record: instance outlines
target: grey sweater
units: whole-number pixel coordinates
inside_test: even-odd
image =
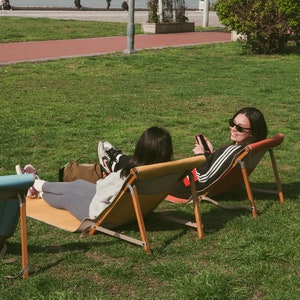
[[[120,190],[126,178],[120,178],[121,169],[120,171],[111,173],[106,177],[97,181],[96,186],[96,193],[92,200],[92,201],[89,207],[89,217],[94,220],[106,207],[110,205]]]

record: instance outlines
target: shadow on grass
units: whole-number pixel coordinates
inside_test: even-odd
[[[300,194],[300,182],[293,182],[286,184],[282,184],[282,188],[284,197],[287,199],[292,199],[296,200],[296,198],[298,198]]]
[[[58,253],[78,251],[84,251],[88,250],[93,247],[100,247],[108,246],[114,243],[115,240],[109,241],[102,241],[92,240],[92,238],[82,242],[63,242],[62,240],[61,244],[56,246],[50,245],[41,246],[37,245],[28,245],[28,253],[33,253],[56,254]],[[20,253],[21,245],[18,240],[17,242],[10,242],[8,243],[9,249],[9,253],[12,255],[19,255]],[[70,233],[70,235],[75,235],[77,234],[79,237],[79,233],[74,233]]]
[[[250,203],[247,197],[246,191],[242,186],[231,191],[215,197],[213,199],[224,205],[234,206],[232,209],[225,209],[204,201],[200,203],[200,208],[202,220],[204,227],[204,233],[206,234],[215,233],[223,229],[227,223],[240,216],[248,216],[252,218]],[[259,191],[253,191],[253,193],[258,215],[260,215],[267,211],[272,206],[277,203],[280,203],[276,185],[273,183],[256,183],[250,185],[254,189],[265,189],[274,191],[274,193],[266,193]],[[300,193],[300,182],[294,182],[289,184],[282,184],[283,195],[285,200],[298,198]],[[193,216],[192,209],[192,203],[190,206],[190,212],[183,212],[177,211],[173,212],[174,216],[190,220],[192,220]],[[242,206],[249,207],[247,208],[239,208]],[[175,228],[182,225],[177,224]]]

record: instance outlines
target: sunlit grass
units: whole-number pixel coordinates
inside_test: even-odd
[[[0,43],[12,42],[52,40],[82,38],[96,37],[119,36],[126,36],[127,24],[118,22],[113,23],[109,22],[89,21],[63,20],[59,20],[47,18],[33,18],[11,17],[1,17]],[[141,29],[141,25],[137,24],[135,25],[136,33],[139,33]]]
[[[28,219],[29,258],[31,266],[29,280],[7,280],[3,276],[15,274],[20,270],[20,261],[1,265],[1,294],[7,299],[27,298],[32,299],[275,299],[296,299],[300,297],[299,279],[300,255],[299,162],[296,155],[299,151],[299,57],[295,55],[256,56],[245,53],[234,43],[229,43],[140,52],[129,56],[122,53],[102,56],[60,60],[43,63],[24,63],[0,67],[1,91],[1,127],[0,175],[15,173],[13,165],[31,163],[36,166],[41,177],[47,180],[58,180],[58,167],[85,154],[96,161],[97,140],[107,140],[131,154],[136,140],[143,130],[152,125],[165,126],[172,134],[176,159],[191,155],[194,134],[201,132],[207,135],[216,147],[226,144],[229,138],[227,120],[240,107],[249,105],[258,107],[265,114],[271,136],[280,132],[286,135],[284,142],[275,152],[286,200],[282,205],[274,195],[255,194],[260,217],[253,221],[248,211],[227,211],[205,204],[201,204],[205,235],[204,240],[197,240],[196,231],[149,216],[146,222],[153,255],[148,257],[141,248],[100,234],[81,240],[78,235],[64,232]],[[252,180],[259,186],[274,186],[269,160],[265,159],[253,175]],[[9,241],[7,258],[20,257],[20,244],[18,232]],[[163,203],[161,209],[176,209],[177,213],[192,218],[192,207]],[[246,195],[239,190],[221,198],[247,205]],[[127,225],[121,230],[138,235],[135,225]]]

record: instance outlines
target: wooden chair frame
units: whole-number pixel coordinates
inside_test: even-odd
[[[150,254],[151,252],[143,215],[144,214],[141,208],[141,202],[143,201],[143,197],[139,195],[138,189],[135,183],[139,178],[139,173],[143,171],[143,167],[139,167],[131,170],[130,178],[126,184],[126,185],[121,196],[122,198],[127,191],[127,189],[130,193],[131,201],[132,201],[135,213],[136,220],[139,228],[140,234],[141,239],[136,239],[101,226],[100,226],[106,219],[105,215],[101,218],[93,225],[89,231],[89,235],[93,235],[95,231],[99,231],[106,234],[111,235],[135,244],[142,246],[146,252],[146,253]],[[191,222],[186,220],[161,214],[158,216],[164,219],[186,225],[197,229],[198,237],[201,238],[203,237],[203,228],[197,196],[196,192],[195,183],[191,184],[191,192],[193,195],[194,212],[195,222]],[[188,175],[191,180],[193,177],[192,173],[188,170],[185,172],[181,172],[178,177],[179,180],[184,173]],[[161,200],[160,202],[169,194],[165,190],[164,197],[160,196]],[[200,159],[203,160],[203,157]]]
[[[149,242],[145,226],[144,218],[158,206],[184,176],[196,167],[200,167],[205,161],[205,156],[197,156],[164,163],[142,166],[131,169],[130,173],[118,194],[110,205],[94,220],[86,219],[81,222],[78,220],[67,211],[54,208],[49,205],[42,199],[27,199],[27,216],[46,223],[53,226],[72,232],[81,232],[81,236],[87,234],[92,235],[97,231],[101,232],[114,237],[119,238],[143,247],[146,253],[151,254]],[[181,223],[197,228],[199,239],[203,236],[202,226],[199,205],[196,192],[195,185],[191,185],[194,207],[195,223],[182,221]],[[131,222],[137,222],[140,234],[140,240],[118,232],[114,229]]]

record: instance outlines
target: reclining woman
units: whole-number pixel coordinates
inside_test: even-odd
[[[166,129],[157,127],[151,127],[143,132],[136,144],[133,156],[117,172],[113,172],[104,178],[98,180],[96,184],[81,179],[71,182],[48,182],[38,179],[35,180],[33,187],[47,203],[54,207],[67,210],[76,217],[80,221],[88,217],[92,219],[96,218],[113,200],[121,188],[125,180],[129,173],[131,168],[138,166],[170,161],[173,154],[173,149],[171,135]],[[17,173],[24,172],[21,168],[16,167]],[[32,172],[32,167],[25,170]]]
[[[203,142],[198,135],[194,137],[194,146],[193,150],[194,155],[206,155],[206,163],[201,167],[195,170],[195,181],[197,190],[201,190],[216,180],[229,166],[234,158],[246,145],[265,139],[267,135],[267,127],[264,116],[261,111],[253,107],[244,107],[236,112],[229,121],[230,135],[231,142],[229,144],[214,151],[213,147],[210,141],[205,136]],[[109,142],[99,142],[98,151],[100,162],[107,171],[106,173],[115,172],[121,168],[131,158],[123,154],[120,150],[116,150]],[[180,198],[187,199],[190,197],[190,193],[189,182],[184,179],[172,193],[172,196]],[[208,147],[205,150],[205,141]]]

